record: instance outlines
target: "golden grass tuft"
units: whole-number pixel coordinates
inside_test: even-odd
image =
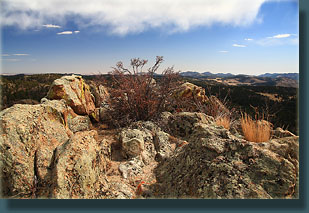
[[[245,113],[246,114],[242,115],[241,121],[241,125],[244,136],[247,141],[256,142],[264,142],[269,141],[271,136],[272,124],[262,119],[258,120],[253,120],[250,116]]]
[[[226,129],[229,130],[230,128],[231,121],[229,116],[224,116],[216,118],[216,123],[218,126],[222,126]]]

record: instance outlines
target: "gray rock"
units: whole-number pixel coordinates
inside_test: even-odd
[[[55,101],[47,101],[42,104],[34,105],[15,105],[0,112],[0,119],[1,123],[0,134],[0,161],[2,162],[1,175],[2,195],[5,197],[47,197],[49,192],[45,187],[51,184],[50,176],[51,178],[50,166],[52,162],[53,152],[56,147],[68,141],[70,137],[73,133],[66,127],[64,118],[62,112],[66,107],[62,101],[53,100]],[[36,187],[40,184],[40,188]]]
[[[134,177],[142,173],[142,169],[145,165],[143,162],[141,157],[139,156],[140,157],[131,158],[131,159],[120,164],[118,168],[122,175],[122,177],[126,179],[130,177]]]
[[[76,115],[75,117],[71,116],[69,116],[67,120],[68,122],[68,128],[74,133],[80,131],[85,131],[90,130],[91,122],[89,117],[87,116],[82,116]]]
[[[273,138],[280,138],[289,137],[294,136],[292,137],[296,136],[296,135],[287,130],[283,130],[283,129],[279,127],[277,128],[276,129],[272,131],[272,134]]]
[[[194,113],[188,112],[180,112],[182,113],[177,113],[170,117],[169,122],[169,126],[171,130],[171,134],[180,137],[185,138],[189,136],[193,133],[194,128],[193,128],[196,123],[199,123],[210,124],[214,122],[214,118],[210,116],[208,116],[203,113],[199,113],[193,112]]]
[[[95,185],[106,184],[104,178],[101,177],[104,173],[105,161],[100,154],[97,141],[97,132],[93,130],[93,131],[78,132],[67,142],[57,148],[55,154],[55,158],[52,173],[52,178],[51,197],[54,198],[64,199],[73,198],[98,198],[97,194],[98,192]]]
[[[137,129],[125,129],[121,131],[120,136],[121,144],[124,157],[130,157],[128,158],[139,156],[142,152],[144,149],[144,137],[143,139],[144,134],[143,132]]]
[[[154,137],[154,142],[155,148],[157,152],[157,157],[156,155],[157,160],[161,160],[169,157],[172,151],[172,150],[169,139],[170,137],[170,135],[169,134],[162,131],[159,131],[158,133],[157,131]]]
[[[266,143],[258,143],[245,141],[233,136],[229,132],[217,127],[213,124],[195,123],[187,145],[175,151],[174,154],[161,163],[156,170],[157,183],[152,186],[152,189],[163,198],[265,198],[298,198],[298,166],[298,137],[290,137],[278,139],[273,139]]]
[[[170,132],[169,124],[169,120],[172,115],[172,113],[168,112],[162,112],[159,117],[156,121],[157,126],[161,128],[160,129],[166,132]]]

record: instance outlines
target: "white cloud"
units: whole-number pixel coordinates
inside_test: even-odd
[[[5,60],[3,61],[15,62],[20,61],[20,59],[8,58],[6,58],[2,60]]]
[[[19,54],[13,54],[11,55],[18,56],[28,56],[30,54],[17,53]]]
[[[80,33],[80,31],[74,31],[75,34]]]
[[[236,47],[247,47],[244,45],[238,44],[234,44],[231,46]]]
[[[222,53],[228,53],[230,51],[222,50],[218,52]]]
[[[45,25],[48,26],[65,26],[68,19],[72,14],[77,17],[75,23],[81,29],[91,26],[95,26],[114,34],[123,35],[130,33],[138,33],[151,28],[162,28],[167,32],[186,31],[198,26],[210,26],[214,24],[221,24],[235,26],[246,26],[256,21],[257,15],[262,4],[268,0],[251,0],[249,4],[247,0],[179,0],[175,1],[159,0],[133,0],[129,1],[123,0],[57,0],[2,0],[3,11],[2,18],[3,25],[15,25],[22,29],[34,28]],[[58,25],[46,24],[44,23],[54,23]]]
[[[245,38],[246,41],[253,41],[253,39],[251,38]]]
[[[288,45],[298,45],[299,40],[297,34],[278,34],[273,36],[260,39],[256,41],[257,44],[263,46],[271,46]]]
[[[50,28],[61,28],[61,26],[57,25],[49,24],[46,24],[42,25],[43,27]]]
[[[2,54],[3,57],[11,56],[9,54]]]
[[[291,36],[291,34],[280,34],[276,35],[271,37],[272,38],[286,38]]]
[[[74,33],[71,31],[65,31],[57,33],[59,35],[68,35]]]

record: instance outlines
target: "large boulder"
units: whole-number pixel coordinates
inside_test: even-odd
[[[76,114],[81,115],[92,115],[96,119],[95,112],[95,104],[92,95],[90,91],[90,87],[85,83],[81,76],[71,75],[73,76],[64,76],[59,79],[57,79],[53,82],[47,95],[47,99],[57,99],[55,100],[63,99],[65,100],[67,105],[69,105],[73,109]]]
[[[204,113],[188,112],[179,112],[181,113],[176,113],[171,116],[169,116],[168,127],[169,125],[170,132],[172,135],[180,137],[185,138],[189,136],[193,133],[194,128],[193,128],[196,123],[202,123],[209,124],[214,122],[214,118],[210,116],[205,115]]]
[[[66,127],[65,120],[61,111],[66,108],[65,104],[61,101],[54,100],[37,105],[15,105],[0,112],[0,119],[1,123],[0,134],[0,161],[2,165],[0,179],[1,177],[2,195],[5,197],[19,197],[42,196],[47,196],[48,192],[43,188],[50,185],[51,170],[50,169],[54,149],[68,140],[73,133]]]
[[[199,110],[198,105],[205,103],[208,99],[206,95],[205,94],[205,89],[203,89],[203,88],[188,82],[185,82],[175,91],[173,97],[174,97],[176,102],[177,110],[184,111],[195,111]]]
[[[62,99],[61,101],[55,100],[49,100],[45,98],[42,98],[41,101],[42,104],[51,106],[56,110],[62,115],[65,126],[74,133],[79,131],[83,131],[90,130],[91,126],[91,122],[89,117],[88,116],[84,116],[78,115],[74,112],[72,108],[66,105],[65,100]]]
[[[175,93],[176,96],[182,99],[186,98],[190,99],[194,99],[201,101],[201,102],[205,102],[207,99],[206,95],[205,94],[205,89],[203,89],[203,88],[188,82],[186,82],[182,84]]]
[[[188,138],[188,143],[180,149],[176,149],[174,154],[161,163],[156,170],[157,183],[151,186],[154,193],[159,195],[164,198],[253,198],[298,198],[298,137],[294,136],[271,140],[267,142],[260,143],[250,142],[236,137],[230,134],[228,130],[215,125],[210,121],[193,123],[190,136]]]
[[[55,185],[55,178],[60,178],[54,173],[55,159],[55,150],[61,150],[61,148],[68,147],[67,143],[81,143],[77,141],[82,133],[84,138],[89,137],[94,139],[94,133],[90,132],[78,132],[88,130],[90,126],[89,116],[79,116],[66,104],[64,100],[49,100],[45,98],[41,100],[41,104],[33,105],[15,105],[0,112],[0,119],[1,123],[0,134],[0,161],[1,171],[0,175],[1,183],[1,193],[2,197],[16,198],[57,197],[66,197],[65,193],[61,195],[62,191],[58,193],[51,194],[50,186]],[[96,143],[90,140],[83,149],[83,152],[87,152],[90,156],[92,146],[88,145],[89,142]],[[78,156],[82,161],[84,156],[77,152],[70,150],[72,155]],[[87,179],[77,183],[82,185],[86,183]],[[80,198],[84,196],[84,192],[80,194],[75,194]],[[79,144],[75,145],[76,149],[82,145]],[[91,172],[91,168],[85,173]],[[99,147],[97,151],[101,152]]]
[[[60,146],[58,146],[55,152],[52,174],[52,178],[51,197],[64,199],[73,198],[99,198],[101,190],[100,187],[107,185],[104,176],[106,166],[106,162],[103,155],[101,155],[97,140],[98,135],[96,131],[90,131],[78,132],[68,141]]]

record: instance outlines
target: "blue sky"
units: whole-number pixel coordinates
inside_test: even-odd
[[[298,10],[298,1],[292,0],[182,0],[175,1],[159,0],[133,0],[129,1],[119,0],[110,1],[106,0],[43,0],[1,0],[1,29],[2,33],[1,54],[1,73],[11,74],[24,73],[73,73],[88,74],[107,73],[119,60],[128,66],[130,59],[138,57],[149,60],[149,67],[154,61],[156,56],[164,56],[163,69],[169,66],[174,66],[175,70],[219,73],[248,74],[253,75],[267,73],[295,73],[299,71]]]

